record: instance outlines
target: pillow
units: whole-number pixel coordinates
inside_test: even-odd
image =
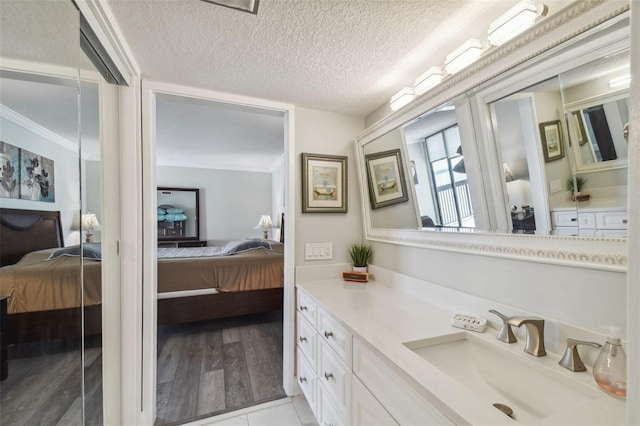
[[[184,212],[185,211],[181,208],[177,208],[173,207],[171,208],[167,208],[166,211],[167,214],[183,214]]]
[[[157,213],[158,215],[162,215],[166,214],[166,209],[159,207],[157,209]]]
[[[88,259],[101,260],[101,243],[84,243],[82,246],[82,258]],[[47,260],[52,260],[58,257],[63,256],[80,256],[80,245],[75,245],[56,250],[51,254]]]
[[[165,221],[166,219],[166,214],[162,214],[158,213],[157,216],[157,220],[160,221]]]
[[[260,239],[246,239],[244,240],[232,241],[226,244],[223,247],[222,251],[223,255],[230,255],[254,249],[264,248],[265,249],[271,250],[271,245],[268,241]]]
[[[164,220],[171,222],[176,222],[183,221],[187,220],[187,216],[183,214],[180,214],[168,213],[164,216]]]

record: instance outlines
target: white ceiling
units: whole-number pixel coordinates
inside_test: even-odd
[[[446,55],[472,36],[485,40],[488,24],[515,4],[519,0],[261,0],[257,16],[197,0],[108,0],[108,5],[146,79],[291,103],[298,106],[364,117],[388,101],[401,87],[413,85],[414,79],[432,65],[443,66]],[[158,163],[196,167],[214,167],[249,170],[269,170],[279,161],[284,151],[283,118],[266,111],[229,109],[224,105],[165,98],[158,103]],[[77,40],[77,23],[65,2],[36,1],[26,2],[0,2],[3,56],[58,65],[78,64],[78,51],[67,46]],[[65,130],[54,100],[40,102],[44,92],[34,90],[20,91],[15,88],[12,102],[17,111],[61,135],[72,134],[72,126]],[[546,0],[553,12],[568,0]],[[97,147],[91,150],[86,136],[84,150],[97,151]]]
[[[218,169],[254,171],[270,171],[283,160],[284,148],[284,117],[282,113],[268,110],[183,97],[159,95],[156,107],[157,163],[161,165]]]
[[[197,0],[108,0],[109,5],[144,75],[148,79],[281,101],[304,107],[356,115],[364,117],[389,100],[391,96],[405,86],[411,86],[416,78],[432,65],[443,65],[447,54],[471,37],[485,38],[489,23],[515,4],[514,0],[261,0],[257,16]]]

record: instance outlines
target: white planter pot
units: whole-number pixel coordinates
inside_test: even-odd
[[[367,266],[361,267],[353,266],[352,270],[355,272],[368,272],[368,268]]]

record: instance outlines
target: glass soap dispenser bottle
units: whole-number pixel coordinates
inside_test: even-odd
[[[626,356],[620,342],[620,335],[619,330],[615,327],[610,327],[606,343],[602,347],[600,352],[593,366],[593,373],[595,380],[602,389],[611,394],[621,397],[626,397]]]

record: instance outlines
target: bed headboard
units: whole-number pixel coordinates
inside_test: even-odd
[[[14,209],[0,208],[0,266],[15,264],[26,254],[33,251],[49,248],[64,247],[64,242],[59,211],[45,211]]]

